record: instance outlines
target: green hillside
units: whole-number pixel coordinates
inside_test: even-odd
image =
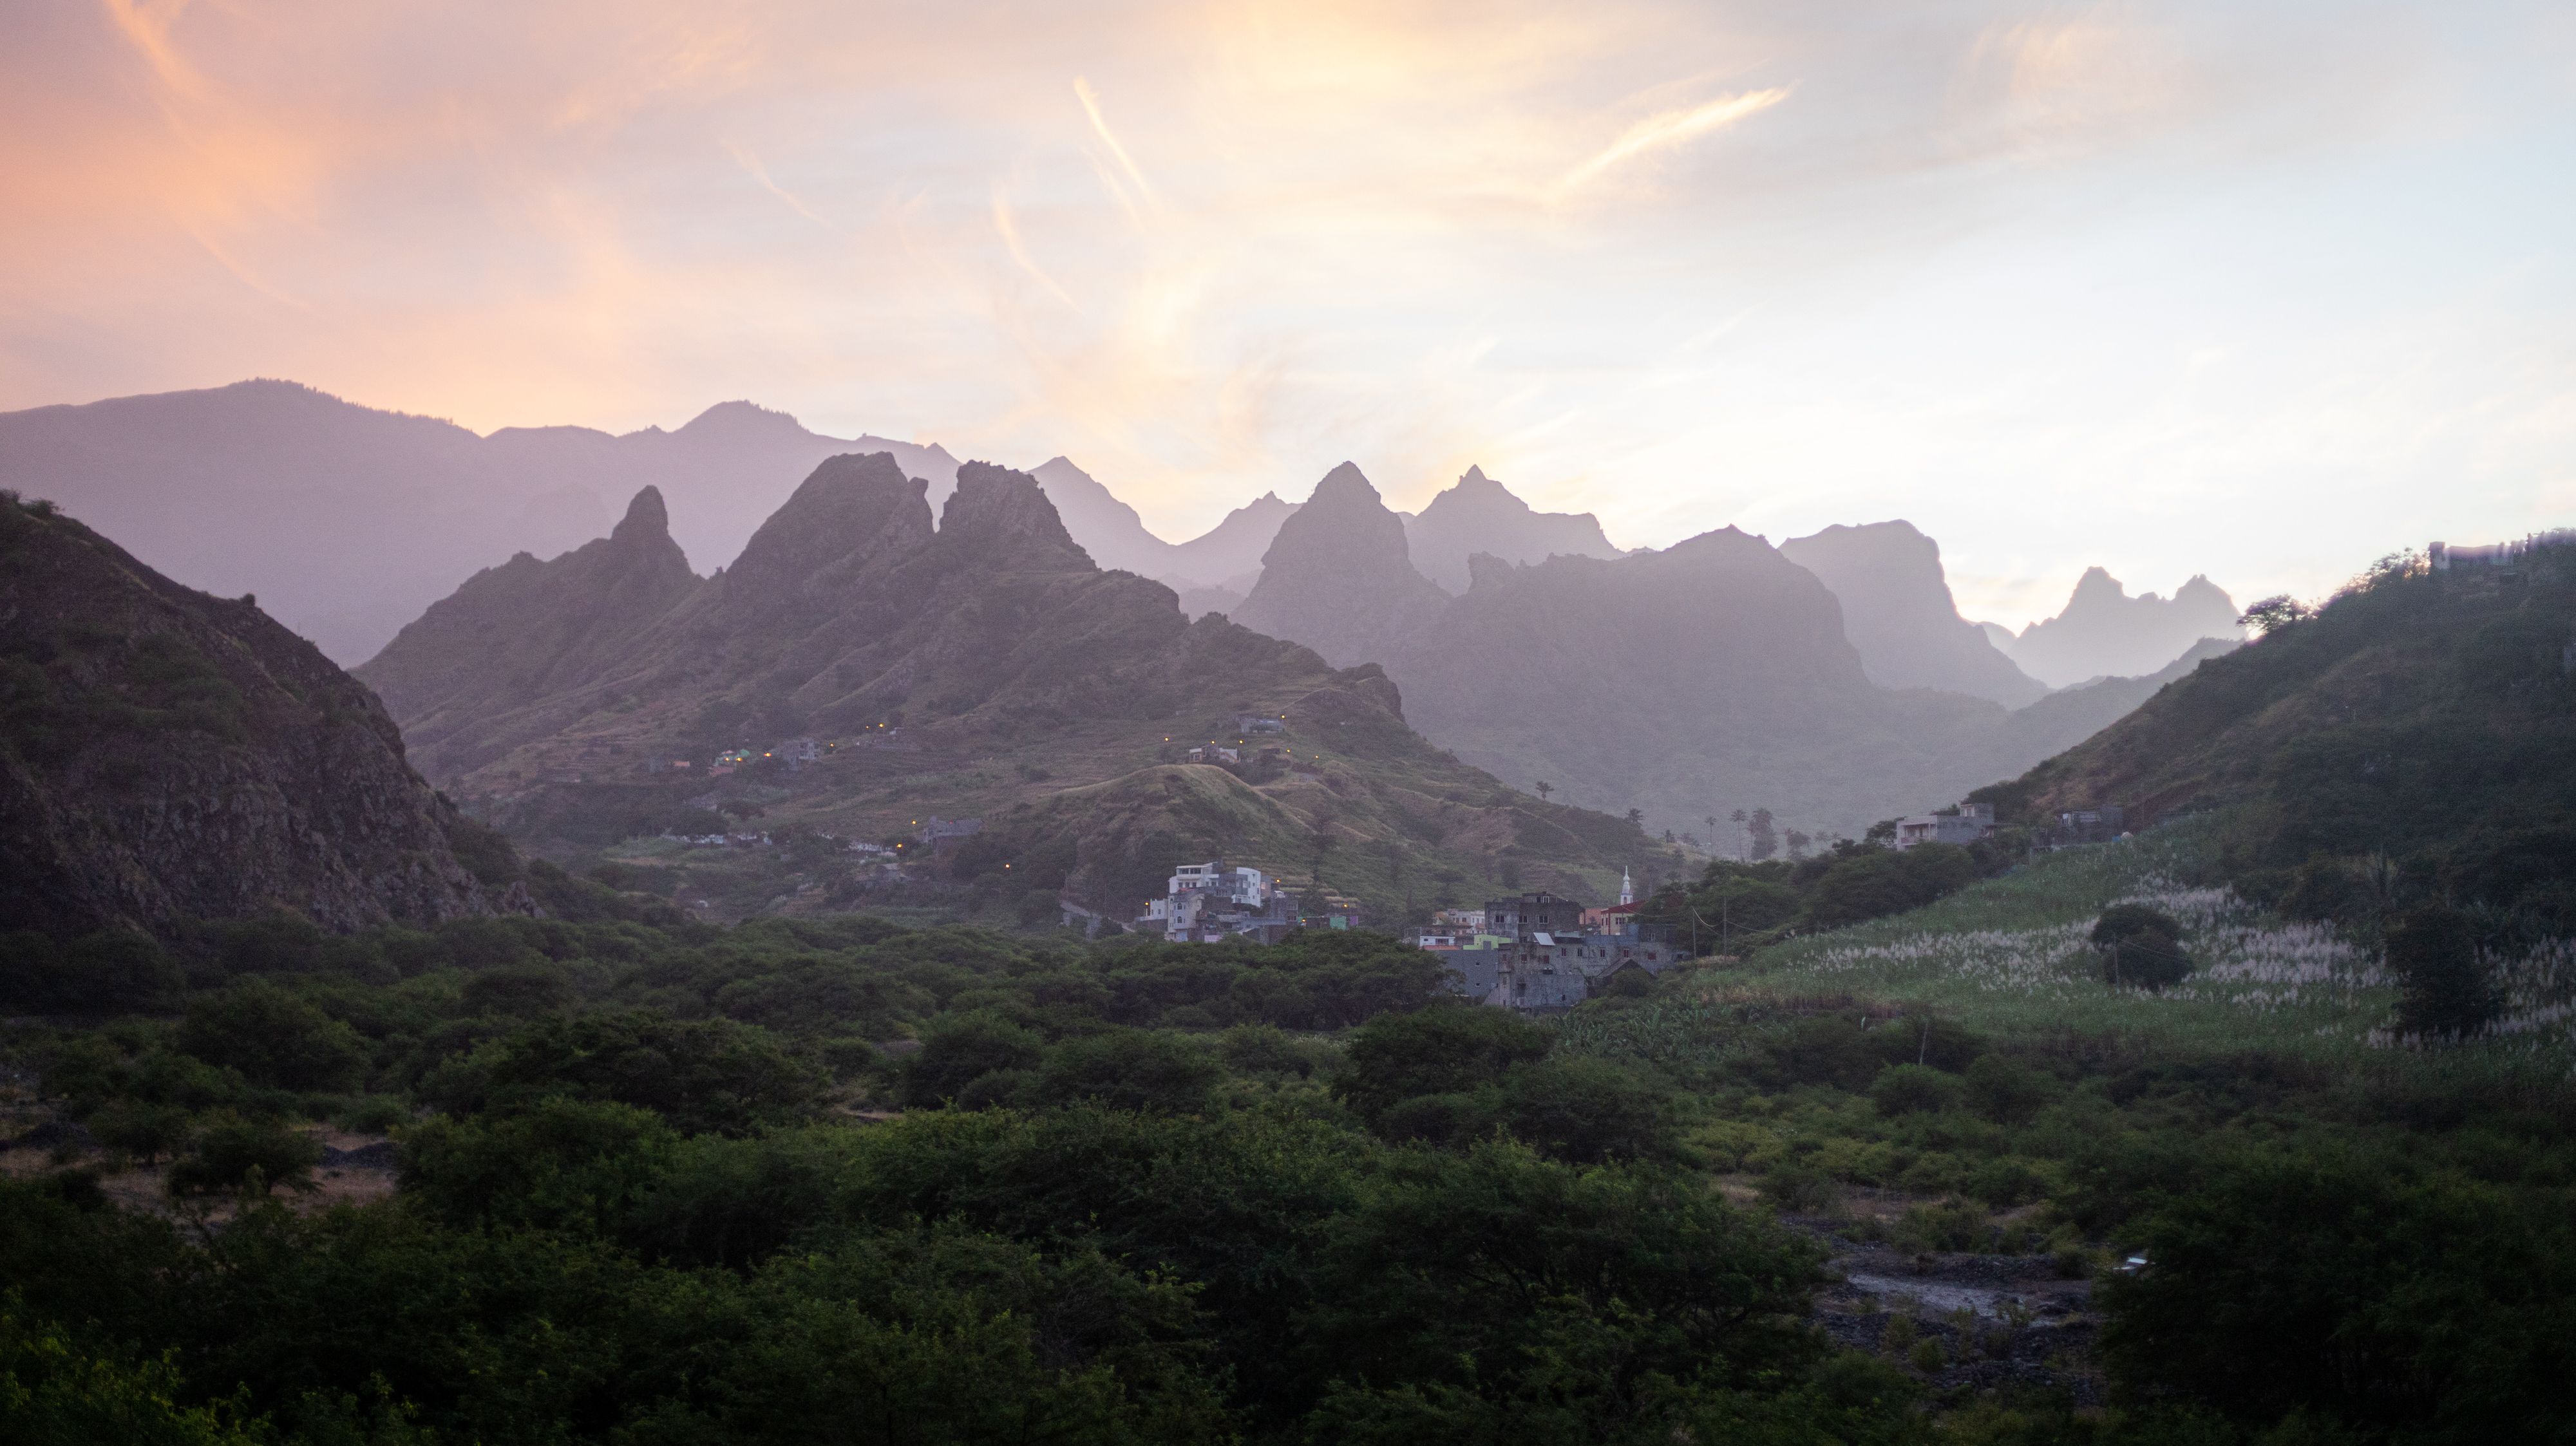
[[[2223,811],[2222,868],[2250,894],[2320,917],[2345,917],[2430,900],[2483,910],[2527,939],[2576,929],[2576,573],[2576,548],[2540,548],[2518,568],[2432,571],[2418,558],[2388,558],[2309,617],[2286,611],[2257,643],[2206,662],[2103,732],[2008,783],[1982,791],[2006,821],[2042,824],[2060,810],[2120,803],[2135,821]]]

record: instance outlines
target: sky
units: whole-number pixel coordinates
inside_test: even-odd
[[[1905,517],[1939,540],[1964,613],[2016,625],[2055,612],[2086,565],[2163,593],[2204,572],[2238,597],[2323,593],[2385,551],[2576,524],[2576,6],[2496,3],[1528,3],[744,4],[713,0],[21,0],[0,6],[0,410],[273,377],[487,431],[505,425],[675,426],[714,401],[749,398],[841,436],[869,430],[1022,466],[1067,453],[1177,540],[1266,489],[1296,500],[1346,457],[1411,508],[1475,463],[1542,508],[1595,512],[1618,544],[1657,547],[1729,523],[1780,540],[1835,523]]]

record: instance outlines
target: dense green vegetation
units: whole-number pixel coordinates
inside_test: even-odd
[[[1435,1001],[1429,956],[1365,933],[1201,949],[901,927],[862,917],[746,926],[499,920],[331,937],[282,917],[208,929],[176,946],[91,940],[151,997],[16,1030],[10,1052],[107,1153],[0,1185],[0,1413],[13,1439],[222,1441],[1109,1440],[2096,1442],[2550,1439],[2552,1386],[2568,1367],[2576,1161],[2559,1088],[2529,1075],[2402,1066],[2359,1077],[2274,1043],[2224,1053],[2117,1031],[2038,1031],[1973,1003],[1907,1008],[1901,986],[1821,1000],[1796,963],[1868,931],[1806,938],[1545,1022]],[[2050,1379],[2016,1388],[1974,1376],[1975,1332],[1891,1315],[1874,1351],[1841,1349],[1809,1316],[1829,1252],[2017,1252],[2071,1277],[2143,1249],[2148,1271],[2104,1277],[2098,1366],[2073,1332]],[[2081,855],[1980,886],[1878,930],[2051,888],[2085,929],[2153,851],[2136,849],[2125,876]],[[362,1203],[315,1201],[314,1120],[398,1135],[400,1190]],[[2081,984],[2123,1010],[2188,1009],[2192,982],[2157,992],[2103,983],[2097,959]],[[113,1164],[170,1161],[154,1206]]]

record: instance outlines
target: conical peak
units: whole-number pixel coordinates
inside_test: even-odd
[[[804,434],[805,430],[797,418],[787,413],[761,407],[746,400],[734,400],[710,406],[672,435],[693,440],[768,434]]]
[[[1309,501],[1309,506],[1343,504],[1384,506],[1378,491],[1355,464],[1345,461],[1334,468],[1318,483]]]
[[[938,533],[945,548],[970,548],[977,557],[993,565],[1026,568],[1058,567],[1088,570],[1092,565],[1087,553],[1074,543],[1039,481],[1026,473],[975,460],[959,465],[956,488],[945,504]]]
[[[663,496],[655,486],[647,485],[634,496],[623,518],[612,532],[612,540],[629,545],[668,538],[668,516]]]

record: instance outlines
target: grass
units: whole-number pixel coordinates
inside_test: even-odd
[[[2185,820],[2129,842],[2052,854],[1919,911],[1774,945],[1738,965],[1704,967],[1685,977],[1683,988],[1623,1011],[1587,1011],[1567,1021],[1568,1042],[1584,1050],[1708,1068],[1758,1044],[1767,1024],[1786,1014],[1836,1008],[1888,1013],[1923,1007],[1997,1039],[2036,1045],[2077,1041],[2144,1054],[2202,1056],[2262,1051],[2353,1065],[2401,1064],[2408,1070],[2535,1068],[2563,1076],[2576,1064],[2576,943],[2558,941],[2523,959],[2498,962],[2509,1005],[2495,1032],[2467,1046],[2426,1048],[2388,1035],[2397,990],[2374,953],[2343,940],[2331,926],[2283,920],[2252,907],[2212,880],[2217,820]],[[2155,993],[2106,985],[2086,935],[2104,906],[2125,900],[2149,903],[2177,917],[2196,968],[2184,983]]]

